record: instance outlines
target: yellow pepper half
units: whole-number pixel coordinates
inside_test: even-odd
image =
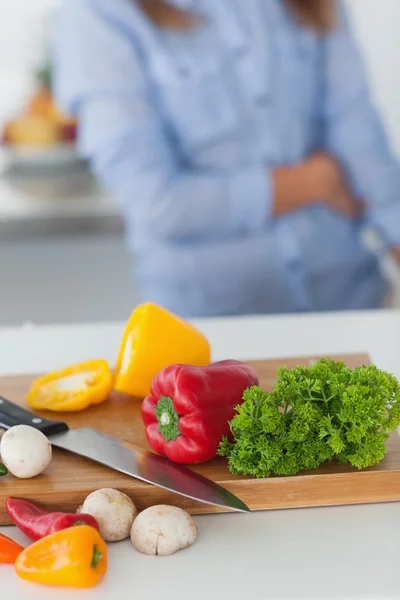
[[[141,399],[150,393],[150,384],[159,371],[171,364],[181,363],[201,366],[209,364],[211,359],[211,352],[209,343],[205,336],[192,325],[186,321],[154,303],[147,303],[140,306],[133,311],[126,327],[119,352],[115,373],[114,388],[118,391]]]
[[[90,406],[102,403],[108,398],[112,388],[112,372],[106,360],[93,360],[70,366],[59,371],[51,373],[33,381],[26,398],[28,404],[35,410],[45,410],[57,412],[76,412],[84,410]]]
[[[24,580],[46,585],[80,588],[89,588],[98,584],[107,570],[107,547],[97,530],[92,527],[84,525],[79,525],[62,530],[42,538],[26,548],[17,558],[14,567],[16,574]]]

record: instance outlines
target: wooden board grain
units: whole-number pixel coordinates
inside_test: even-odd
[[[384,460],[377,466],[360,472],[348,466],[328,463],[316,471],[312,471],[292,477],[273,477],[266,479],[253,479],[231,475],[223,458],[194,468],[199,472],[223,485],[238,496],[253,510],[259,510],[396,501],[400,500],[400,436],[396,431],[387,442],[389,450]],[[194,501],[141,482],[85,459],[54,448],[53,461],[45,473],[31,480],[19,480],[10,475],[0,480],[0,525],[10,524],[10,520],[5,510],[5,500],[10,496],[28,499],[50,510],[75,511],[89,493],[101,487],[115,487],[129,495],[140,510],[154,504],[165,503],[179,506],[193,514],[220,512],[218,508]],[[140,401],[114,396],[103,405],[75,415],[59,414],[56,418],[66,421],[71,428],[89,426],[133,444],[147,448],[140,413]],[[276,379],[276,369],[283,365],[293,368],[299,364],[308,364],[319,357],[305,357],[296,359],[287,359],[247,361],[257,370],[262,388],[271,389]],[[24,398],[33,376],[0,377],[0,394],[14,402],[24,405]],[[369,364],[368,356],[364,355],[337,356],[351,367]],[[51,413],[41,413],[44,417],[55,418]]]

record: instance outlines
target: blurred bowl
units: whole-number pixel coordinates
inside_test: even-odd
[[[46,145],[26,144],[14,144],[4,143],[2,147],[4,157],[7,163],[7,168],[14,168],[45,171],[55,169],[70,169],[76,167],[81,167],[85,162],[83,158],[78,154],[75,144],[67,142]]]

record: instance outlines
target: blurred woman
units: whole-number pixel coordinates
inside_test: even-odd
[[[387,248],[400,255],[400,170],[390,150],[379,118],[372,104],[363,67],[341,3],[331,0],[169,0],[65,0],[58,14],[55,41],[56,92],[62,107],[80,120],[80,148],[103,183],[117,196],[125,219],[128,244],[134,257],[135,273],[144,300],[157,302],[186,317],[199,316],[375,308],[383,305],[388,290],[376,257],[361,244],[360,233],[366,223],[376,229]]]

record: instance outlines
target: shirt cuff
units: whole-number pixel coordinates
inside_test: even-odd
[[[234,228],[240,231],[249,232],[260,231],[266,227],[271,216],[271,210],[273,193],[271,177],[266,167],[251,167],[234,174],[229,180],[229,196],[231,200],[232,208],[231,214]]]

